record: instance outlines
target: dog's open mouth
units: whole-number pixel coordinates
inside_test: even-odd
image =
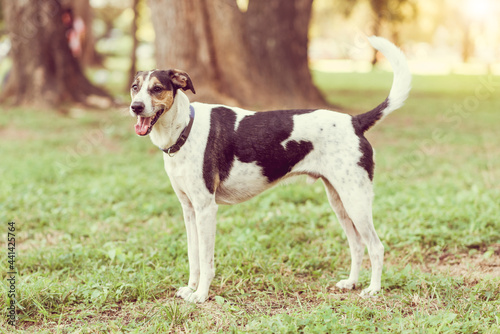
[[[163,112],[164,110],[163,108],[156,113],[154,117],[146,117],[138,116],[137,118],[137,122],[135,126],[135,131],[137,135],[143,136],[148,135],[151,131],[154,125],[157,121]]]

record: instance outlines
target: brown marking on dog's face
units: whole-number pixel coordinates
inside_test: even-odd
[[[166,110],[169,110],[173,104],[174,98],[172,87],[166,87],[157,77],[153,76],[149,79],[148,91],[151,97],[151,102],[154,110],[162,108]]]
[[[140,90],[148,73],[149,72],[143,71],[138,71],[131,86],[130,92],[132,97],[133,98]]]
[[[168,111],[172,106],[177,92],[179,88],[185,90],[189,89],[195,92],[190,79],[187,73],[177,70],[153,70],[146,72],[142,71],[137,73],[131,87],[131,96],[134,103],[142,102],[145,106],[144,110],[141,114],[142,117],[151,117],[160,111]],[[134,115],[133,111],[130,112]]]

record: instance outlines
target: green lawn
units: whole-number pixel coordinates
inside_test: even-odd
[[[443,77],[414,77],[414,88],[407,103],[368,134],[377,152],[374,223],[386,250],[381,294],[374,298],[359,298],[360,289],[369,283],[369,262],[366,254],[360,287],[354,291],[339,291],[334,284],[348,275],[350,262],[347,240],[327,202],[321,182],[309,186],[302,180],[278,187],[244,204],[219,208],[216,248],[216,274],[208,302],[194,306],[174,297],[176,289],[188,281],[186,240],[181,208],[163,170],[161,153],[145,138],[138,138],[125,108],[104,112],[73,109],[68,113],[2,107],[0,114],[0,220],[2,224],[0,246],[4,253],[0,266],[3,290],[0,296],[0,332],[97,333],[221,332],[284,333],[381,332],[414,333],[500,333],[500,138],[500,77],[447,76]],[[355,113],[371,109],[386,98],[393,74],[375,71],[369,74],[312,74],[331,102]],[[8,222],[15,221],[18,331],[8,325],[7,240]]]

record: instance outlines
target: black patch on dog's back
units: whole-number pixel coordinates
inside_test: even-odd
[[[204,180],[208,190],[213,194],[219,182],[223,182],[228,177],[235,158],[238,158],[241,162],[248,163],[254,162],[263,169],[263,173],[269,182],[274,182],[284,176],[313,149],[313,144],[308,141],[299,141],[289,140],[284,147],[281,143],[289,138],[293,130],[293,116],[308,113],[315,110],[281,110],[265,112],[259,112],[242,118],[235,132],[236,114],[233,110],[223,107],[216,107],[211,112],[211,124],[204,157],[203,174]]]
[[[236,115],[231,109],[221,107],[213,109],[211,113],[210,128],[204,155],[203,170],[203,176],[206,186],[210,193],[214,193],[215,189],[218,185],[218,181],[222,182],[228,177],[234,160],[235,142],[234,126],[236,121]]]

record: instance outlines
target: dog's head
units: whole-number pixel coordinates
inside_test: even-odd
[[[131,87],[131,93],[132,101],[130,107],[130,113],[137,118],[137,123],[135,126],[135,130],[138,135],[144,136],[150,133],[154,125],[163,113],[171,108],[178,89],[190,90],[195,94],[195,90],[189,76],[186,72],[178,70],[173,69],[169,70],[165,70],[141,71],[137,73]]]

